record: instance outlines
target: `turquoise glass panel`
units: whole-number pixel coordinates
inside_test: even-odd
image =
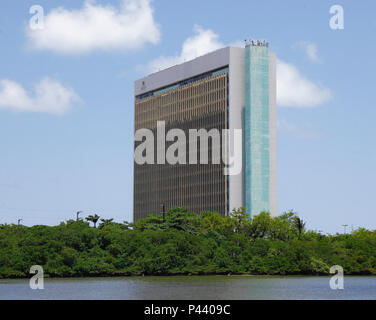
[[[244,128],[245,144],[245,170],[244,174],[245,192],[245,203],[248,214],[255,215],[261,212],[270,210],[269,197],[269,145],[270,147],[269,138],[269,55],[268,48],[264,46],[250,46],[246,46],[245,77],[245,96]]]

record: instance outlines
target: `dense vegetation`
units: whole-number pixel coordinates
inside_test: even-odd
[[[55,277],[84,276],[194,274],[297,274],[328,274],[331,265],[342,265],[346,274],[376,274],[376,231],[359,229],[349,234],[325,235],[312,231],[306,231],[304,222],[291,211],[273,219],[266,213],[262,213],[250,219],[242,208],[233,212],[230,217],[222,217],[216,212],[204,212],[199,215],[191,212],[184,208],[174,208],[166,213],[165,219],[159,215],[152,215],[133,224],[125,223],[116,223],[109,219],[102,219],[97,228],[90,227],[89,223],[81,220],[68,222],[52,227],[40,225],[29,227],[14,225],[0,225],[0,278],[21,277],[30,277],[29,270],[32,265],[42,265],[46,275]],[[99,216],[89,216],[87,220],[96,225]]]

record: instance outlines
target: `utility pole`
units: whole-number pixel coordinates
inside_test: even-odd
[[[163,204],[161,204],[161,211],[163,219],[163,222],[165,222],[165,205]]]
[[[79,214],[83,212],[84,211],[77,211],[76,216],[76,221],[80,220],[79,219]]]
[[[346,227],[349,225],[345,224],[341,226],[345,227],[344,228],[344,234],[346,234]]]

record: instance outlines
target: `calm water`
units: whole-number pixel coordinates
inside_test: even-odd
[[[30,290],[28,280],[0,280],[0,299],[140,299],[190,299],[194,300],[209,299],[372,299],[376,299],[376,277],[345,277],[345,290],[331,290],[329,286],[329,277],[267,277],[245,276],[191,276],[189,277],[131,277],[111,278],[45,279],[45,290]]]

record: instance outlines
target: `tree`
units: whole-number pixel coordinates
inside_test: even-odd
[[[246,230],[247,230],[247,234],[251,237],[251,239],[263,238],[267,238],[270,236],[270,232],[272,225],[273,220],[272,219],[269,212],[262,212],[257,215],[253,216]]]
[[[185,207],[174,207],[169,209],[166,214],[165,227],[168,228],[184,231],[190,233],[197,233],[199,229],[200,225],[200,217],[198,214],[191,212]]]
[[[250,223],[249,215],[246,211],[246,208],[242,207],[241,207],[237,209],[234,208],[232,212],[231,211],[230,216],[235,222],[235,232],[237,233],[241,233]]]
[[[113,223],[113,218],[109,219],[100,219],[101,223],[99,224],[99,228],[102,229],[104,227]]]
[[[96,213],[93,217],[93,215],[90,215],[87,217],[86,218],[87,221],[93,222],[94,226],[94,228],[96,228],[96,224],[100,217],[100,215],[99,217]]]
[[[225,230],[232,233],[235,227],[235,220],[228,216],[224,217],[221,216],[218,212],[210,211],[202,211],[201,214],[200,232],[203,234],[206,234],[211,231],[216,230]]]
[[[129,221],[123,221],[123,223],[121,225],[121,229],[124,230],[128,230],[132,229],[134,224],[132,223],[127,222]]]
[[[70,220],[57,226],[49,226],[37,225],[32,227],[0,224],[0,278],[25,278],[29,276],[30,266],[36,264],[43,266],[45,274],[50,277],[135,275],[207,274],[239,273],[291,275],[296,274],[327,274],[331,265],[342,265],[347,274],[361,274],[376,275],[376,231],[358,229],[349,234],[326,235],[305,229],[305,223],[292,211],[273,218],[265,211],[248,219],[243,209],[237,210],[230,216],[222,216],[217,212],[203,211],[199,215],[184,208],[173,208],[167,213],[165,223],[160,214],[137,220],[134,224],[113,222],[112,219],[101,219],[96,215],[89,216],[86,220]],[[108,225],[94,229],[90,224],[99,221]]]
[[[133,227],[137,230],[141,231],[148,230],[162,230],[163,228],[164,223],[161,215],[151,214],[150,213],[147,217],[139,219],[133,223],[131,224],[124,222],[126,228]]]
[[[296,229],[298,233],[298,239],[301,240],[301,236],[303,232],[304,234],[305,228],[305,224],[306,224],[303,220],[298,217],[295,217],[294,220],[294,224]]]

